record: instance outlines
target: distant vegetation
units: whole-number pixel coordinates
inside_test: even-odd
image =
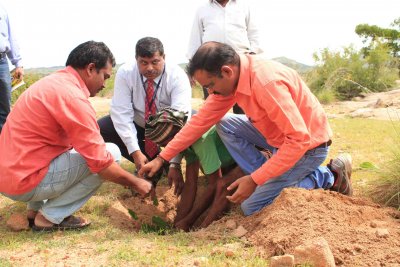
[[[359,51],[352,46],[344,47],[342,51],[331,51],[326,48],[314,54],[314,59],[316,63],[315,69],[308,73],[306,80],[313,91],[322,102],[329,102],[335,99],[343,100],[350,99],[358,95],[362,92],[375,92],[386,91],[392,88],[399,77],[400,63],[399,59],[400,27],[400,18],[393,22],[391,26],[399,28],[399,30],[393,29],[384,29],[377,26],[371,26],[366,24],[358,25],[356,31],[364,40],[365,46]]]

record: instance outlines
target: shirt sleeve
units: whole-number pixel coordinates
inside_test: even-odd
[[[203,37],[203,27],[202,22],[200,19],[200,14],[199,9],[196,13],[193,23],[189,41],[187,54],[186,55],[188,59],[191,59],[199,47],[201,46]]]
[[[136,151],[140,149],[138,142],[137,135],[137,131],[135,126],[133,122],[134,120],[134,112],[132,100],[132,92],[133,88],[130,88],[127,78],[127,72],[123,69],[120,68],[117,73],[115,78],[114,89],[114,93],[111,104],[110,115],[115,129],[127,148],[129,155]]]
[[[96,120],[95,112],[90,103],[87,99],[85,99],[74,97],[72,97],[63,101],[59,101],[58,105],[55,105],[56,109],[52,111],[54,117],[64,130],[73,147],[86,161],[92,173],[97,173],[111,165],[114,160],[111,154],[107,150]]]
[[[22,58],[20,54],[20,50],[19,45],[15,36],[15,34],[13,30],[12,25],[10,21],[10,19],[7,15],[7,21],[8,31],[9,37],[8,35],[9,40],[10,48],[8,52],[7,51],[7,55],[12,64],[16,67],[21,67],[23,66],[22,62]]]
[[[284,135],[284,143],[275,154],[258,169],[251,174],[252,179],[259,185],[263,184],[270,179],[278,176],[286,172],[296,164],[309,148],[311,139],[310,134],[298,108],[293,100],[287,85],[281,81],[272,81],[266,85],[263,89],[255,92],[261,107],[263,107],[268,116]],[[254,125],[257,129],[257,122],[253,122]]]
[[[197,140],[209,129],[221,119],[229,110],[235,103],[235,99],[234,96],[230,96],[226,97],[219,95],[215,95],[213,94],[208,97],[204,104],[199,110],[197,114],[192,117],[180,131],[176,134],[174,138],[165,148],[160,154],[161,157],[168,161],[173,157],[190,146]]]
[[[210,129],[199,139],[192,145],[192,147],[196,154],[199,160],[203,170],[204,174],[208,175],[213,173],[221,167],[221,163],[217,149],[215,139],[215,135],[210,134]]]
[[[256,20],[254,16],[255,12],[252,11],[252,7],[248,5],[248,8],[246,18],[247,34],[250,45],[251,52],[253,52],[257,54],[259,54],[263,52],[262,48],[260,47],[259,36],[260,38],[259,31],[257,25]]]
[[[171,82],[168,86],[171,86],[171,107],[177,110],[181,111],[186,112],[189,117],[191,116],[191,107],[192,89],[190,85],[189,79],[183,69],[178,66],[174,70]]]

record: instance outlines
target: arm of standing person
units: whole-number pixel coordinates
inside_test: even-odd
[[[24,71],[23,69],[22,58],[20,54],[20,50],[18,42],[15,36],[15,35],[12,24],[11,24],[9,16],[7,15],[6,19],[6,23],[8,27],[8,35],[9,49],[7,52],[7,56],[11,62],[16,68],[15,70],[15,74],[18,79],[23,79]]]
[[[201,45],[203,41],[203,31],[204,31],[202,23],[199,16],[199,11],[197,11],[193,21],[192,28],[188,45],[188,49],[186,55],[187,59],[191,59],[197,50]]]
[[[252,7],[248,6],[247,14],[246,16],[247,36],[250,43],[250,51],[256,54],[259,54],[263,52],[263,50],[260,45],[260,40],[259,30],[257,26],[257,22],[255,17],[255,13]]]
[[[130,65],[123,65],[117,72],[114,84],[114,93],[111,104],[110,115],[116,131],[127,148],[128,152],[133,158],[136,168],[139,169],[147,162],[147,157],[141,152],[138,141],[136,128],[133,122],[134,120],[134,112],[132,100],[133,88],[129,83],[128,78],[132,73],[127,69]]]

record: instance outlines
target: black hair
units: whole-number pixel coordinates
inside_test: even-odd
[[[222,43],[216,42],[206,42],[198,49],[189,62],[186,68],[186,70],[190,77],[193,77],[194,73],[198,70],[204,70],[208,72],[213,75],[221,77],[221,69],[223,65],[240,65],[240,57],[231,46]]]
[[[160,56],[164,56],[164,50],[162,42],[158,39],[153,37],[144,37],[137,42],[135,52],[135,57],[145,57],[149,58],[153,57],[156,52],[159,52]]]
[[[110,49],[102,42],[88,41],[79,45],[71,51],[66,62],[66,66],[70,66],[74,68],[81,69],[85,68],[89,63],[94,63],[97,70],[98,71],[106,66],[107,62],[111,63],[114,68],[115,64],[115,59]]]

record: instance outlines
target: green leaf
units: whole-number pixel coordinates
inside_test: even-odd
[[[161,229],[167,229],[171,228],[170,225],[158,216],[153,216],[152,219],[153,224],[160,228]]]
[[[133,210],[129,209],[128,210],[128,211],[130,215],[134,220],[138,220],[138,216],[137,215]]]
[[[153,204],[154,206],[158,206],[159,203],[157,198],[154,198],[153,200]]]
[[[366,169],[376,169],[376,167],[373,163],[369,162],[362,162],[360,165],[361,168]]]

